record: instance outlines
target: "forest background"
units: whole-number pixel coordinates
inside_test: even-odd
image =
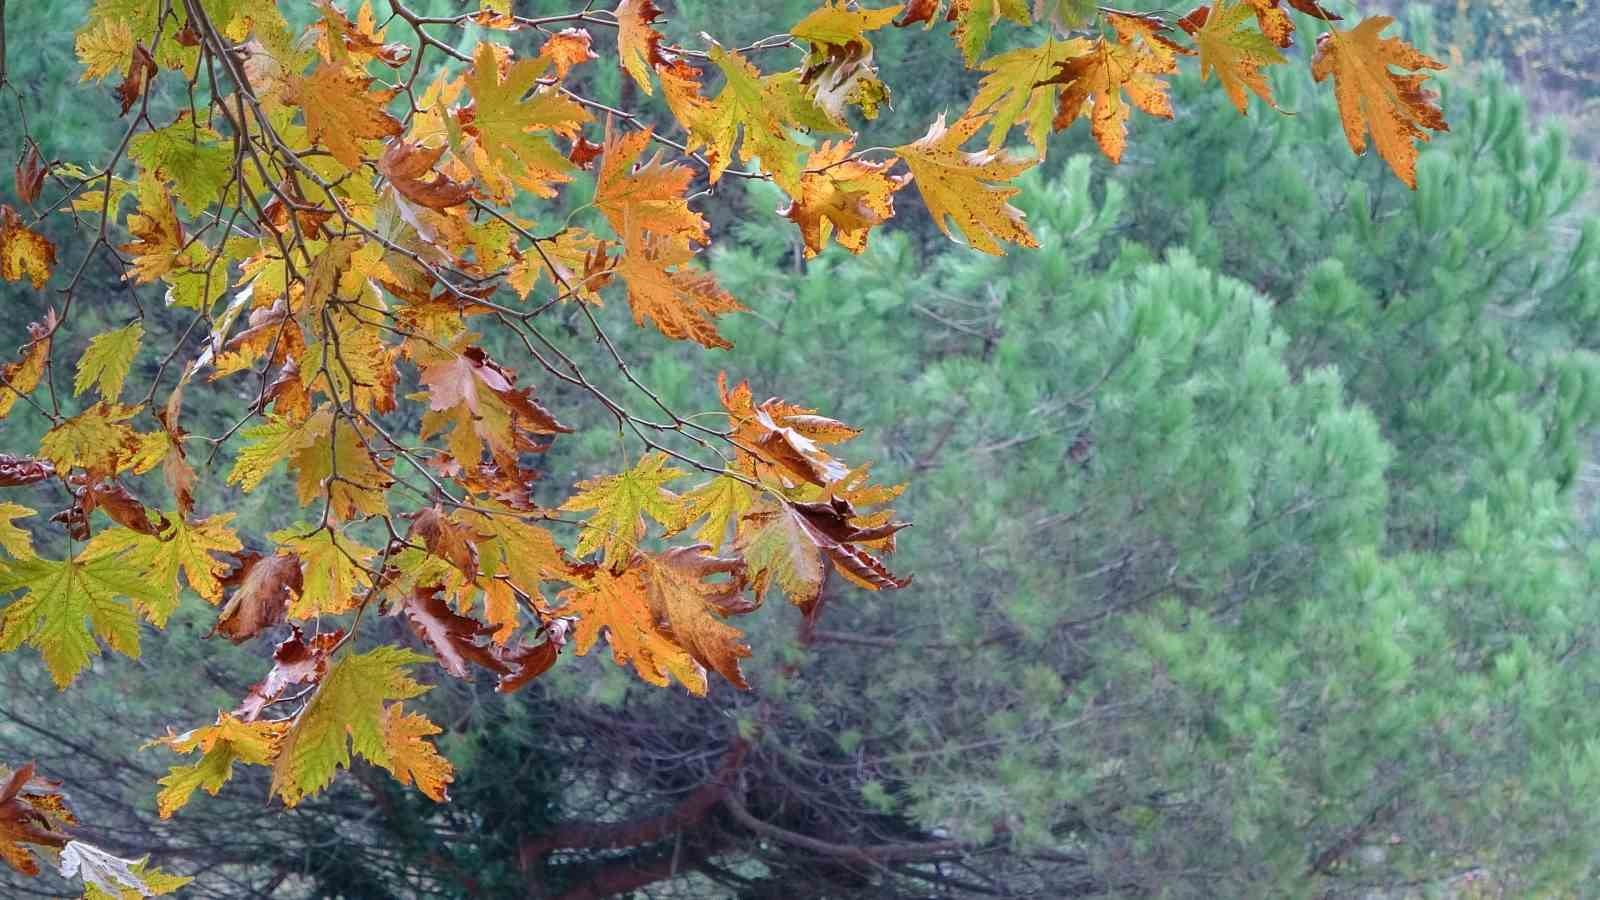
[[[718,687],[707,701],[639,684],[600,655],[565,662],[523,693],[501,697],[490,682],[444,682],[423,701],[458,772],[445,807],[364,771],[292,810],[262,808],[264,785],[196,798],[179,817],[158,819],[150,786],[176,758],[144,743],[175,721],[206,721],[259,678],[259,650],[200,640],[216,613],[192,596],[137,662],[112,657],[63,695],[32,656],[0,655],[0,760],[30,760],[67,783],[100,845],[197,878],[184,892],[199,897],[935,897],[1592,895],[1600,849],[1600,461],[1600,230],[1590,178],[1600,151],[1600,60],[1584,28],[1592,2],[1387,3],[1415,44],[1455,65],[1439,77],[1452,130],[1424,147],[1413,194],[1373,158],[1349,155],[1333,108],[1301,64],[1271,76],[1284,116],[1256,106],[1243,121],[1214,85],[1176,79],[1177,121],[1138,130],[1120,166],[1104,161],[1081,126],[1057,138],[1018,199],[1042,248],[989,259],[950,244],[910,196],[865,254],[806,258],[773,190],[722,191],[701,204],[723,242],[711,265],[751,311],[725,321],[737,358],[627,333],[618,348],[669,404],[699,410],[719,369],[864,428],[854,448],[888,484],[916,477],[898,510],[914,522],[894,560],[915,584],[877,595],[832,582],[823,628],[802,643],[791,609],[752,624],[751,694]],[[9,72],[30,97],[31,132],[52,158],[92,161],[113,141],[114,99],[80,87],[71,36],[85,2],[9,4]],[[898,144],[971,88],[957,54],[929,52],[921,35],[886,32],[877,47],[896,105],[864,142]],[[736,42],[780,32],[812,4],[676,1],[666,32],[685,41],[702,28]],[[541,460],[553,486],[614,466],[614,430],[596,416]],[[204,501],[258,532],[294,494],[288,483]],[[0,284],[0,347],[22,344],[41,298]],[[209,391],[185,409],[196,430],[221,430],[251,399]],[[584,93],[623,105],[644,102],[615,68],[590,66]],[[0,450],[33,447],[49,423],[20,409],[0,432]],[[121,284],[109,278],[89,295],[104,327],[122,325]],[[60,896],[61,884],[0,875],[5,896]],[[740,747],[738,803],[715,792],[733,746]],[[178,336],[153,316],[147,341],[160,347]],[[565,12],[569,4],[538,0],[528,13]]]

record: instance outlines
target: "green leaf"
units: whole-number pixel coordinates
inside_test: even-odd
[[[197,213],[219,201],[230,180],[234,158],[233,146],[210,128],[196,126],[183,117],[173,124],[159,130],[138,134],[129,143],[128,154],[142,169],[172,183],[174,191],[191,213]]]
[[[66,688],[100,651],[96,636],[122,654],[136,659],[140,652],[138,620],[133,608],[118,598],[130,598],[155,606],[165,602],[163,587],[148,581],[118,554],[87,559],[81,554],[77,559],[62,561],[35,559],[8,562],[0,572],[0,594],[26,588],[28,593],[0,611],[0,652],[13,652],[25,642],[40,652],[58,687]]]
[[[667,483],[683,476],[684,471],[666,466],[668,458],[664,453],[657,452],[646,455],[633,468],[621,474],[583,481],[576,486],[577,491],[561,508],[573,511],[593,510],[593,514],[583,527],[576,552],[580,557],[601,549],[605,565],[615,568],[630,559],[644,535],[646,515],[669,529],[676,529],[682,522],[682,499],[664,487]]]
[[[338,769],[350,765],[351,751],[386,769],[391,762],[384,729],[385,703],[413,698],[429,690],[406,673],[409,666],[430,661],[428,657],[400,647],[384,645],[364,654],[348,655],[334,664],[301,714],[283,738],[274,767],[272,789],[289,807],[329,785]]]
[[[97,386],[103,399],[114,402],[118,399],[132,363],[140,348],[144,331],[142,321],[135,321],[122,328],[99,334],[92,338],[86,350],[79,360],[74,381],[74,396],[82,395],[90,386]]]

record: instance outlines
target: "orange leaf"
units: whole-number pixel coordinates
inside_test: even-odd
[[[383,109],[399,92],[393,88],[372,92],[374,78],[327,63],[319,65],[308,77],[295,76],[290,79],[284,101],[302,108],[310,138],[323,144],[337,161],[351,169],[359,167],[363,158],[363,141],[398,136],[403,130],[401,124]]]
[[[1318,83],[1332,75],[1344,132],[1354,153],[1364,154],[1369,130],[1379,155],[1405,184],[1415,190],[1416,142],[1431,139],[1425,130],[1449,131],[1442,112],[1434,103],[1437,96],[1423,87],[1427,74],[1400,75],[1390,72],[1391,67],[1412,70],[1442,70],[1446,67],[1398,38],[1379,38],[1380,33],[1394,20],[1388,16],[1369,17],[1350,30],[1333,29],[1320,37],[1311,72]]]
[[[633,567],[616,576],[604,568],[593,572],[589,578],[560,594],[564,604],[556,611],[561,615],[578,617],[573,630],[576,654],[583,657],[593,648],[602,633],[606,635],[615,662],[620,666],[631,665],[639,676],[649,683],[664,687],[669,684],[669,677],[678,679],[693,695],[704,696],[708,688],[705,670],[688,652],[661,632],[653,615],[644,577],[639,568]]]
[[[565,78],[572,68],[578,65],[598,58],[592,49],[592,37],[587,30],[580,28],[568,28],[551,35],[540,48],[539,57],[550,61],[555,69],[557,78]]]
[[[1170,119],[1173,115],[1167,83],[1156,76],[1176,72],[1175,51],[1140,17],[1112,16],[1118,40],[1098,39],[1088,53],[1058,63],[1058,73],[1044,82],[1062,84],[1053,128],[1060,132],[1082,115],[1090,118],[1092,135],[1108,159],[1119,163],[1125,150],[1130,104],[1153,116]]]
[[[911,179],[906,175],[889,176],[888,171],[896,161],[893,157],[877,163],[849,158],[854,141],[826,142],[811,154],[801,178],[799,196],[779,212],[800,227],[807,258],[817,256],[832,235],[840,246],[859,254],[865,249],[869,230],[894,216],[893,194]]]
[[[471,196],[471,188],[456,182],[433,168],[445,150],[445,146],[429,149],[402,140],[390,143],[378,162],[378,170],[402,196],[425,207],[438,210],[462,204]],[[430,174],[434,176],[429,181],[422,180]]]

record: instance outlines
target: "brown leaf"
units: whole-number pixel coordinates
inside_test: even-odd
[[[97,509],[103,511],[114,521],[136,532],[149,535],[158,535],[171,527],[166,519],[158,514],[153,519],[148,508],[133,496],[123,485],[111,478],[93,481],[75,492],[77,502],[82,508],[85,516]]]
[[[390,142],[378,163],[378,171],[386,177],[398,192],[411,201],[432,209],[439,210],[463,204],[472,195],[470,186],[453,181],[444,174],[434,171],[434,167],[447,148],[443,145],[430,149],[402,140]],[[426,181],[422,180],[431,173],[432,178]]]
[[[508,666],[509,671],[501,675],[495,690],[500,693],[511,693],[520,689],[551,668],[558,659],[560,650],[565,641],[566,619],[559,619],[551,626],[547,639],[539,643],[515,648],[495,648],[499,659]]]
[[[431,554],[446,560],[459,569],[469,580],[477,578],[479,569],[477,548],[475,542],[480,537],[469,528],[450,519],[442,511],[441,506],[436,503],[433,507],[419,511],[414,518],[408,536],[414,540],[419,538]]]
[[[12,487],[36,483],[55,476],[55,470],[50,462],[38,458],[8,454],[0,454],[0,487]]]
[[[467,678],[470,672],[469,662],[504,675],[512,670],[499,659],[487,644],[493,629],[474,618],[457,614],[446,604],[442,587],[418,587],[403,598],[400,612],[417,635],[433,652],[438,663],[446,672],[458,678]]]
[[[246,721],[255,721],[266,708],[280,697],[287,688],[301,684],[311,685],[320,681],[327,671],[327,658],[345,634],[342,630],[320,633],[306,641],[299,627],[294,625],[292,633],[275,648],[273,655],[274,664],[265,679],[252,686],[235,713]]]
[[[49,170],[49,166],[43,160],[39,152],[37,144],[29,140],[23,153],[15,166],[15,182],[18,195],[23,202],[31,205],[39,198],[44,179]]]
[[[268,558],[250,550],[238,554],[239,566],[222,579],[220,583],[234,591],[223,607],[212,633],[221,634],[236,643],[242,642],[283,621],[290,603],[299,596],[304,586],[300,560],[296,555],[279,553]]]
[[[121,105],[119,116],[125,115],[144,94],[148,84],[158,73],[158,67],[154,59],[140,42],[134,48],[128,71],[124,80],[116,88],[115,93]]]
[[[0,859],[24,875],[35,876],[41,871],[37,859],[27,845],[61,849],[71,837],[62,828],[73,823],[72,816],[67,810],[57,782],[36,776],[33,764],[29,763],[12,772],[0,789]]]

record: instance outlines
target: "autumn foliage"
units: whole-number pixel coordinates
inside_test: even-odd
[[[65,690],[106,650],[137,657],[143,628],[164,626],[186,588],[217,608],[214,636],[262,646],[261,679],[234,708],[156,740],[182,757],[156,788],[161,816],[176,814],[197,790],[219,792],[237,766],[269,767],[273,794],[289,806],[325,788],[357,755],[442,802],[453,772],[429,738],[441,729],[405,706],[435,677],[491,673],[505,692],[599,646],[645,681],[705,695],[715,678],[748,690],[740,662],[753,653],[738,622],[779,593],[816,623],[829,574],[873,592],[910,583],[886,562],[904,525],[887,506],[906,487],[875,484],[868,461],[849,458],[850,425],[726,377],[710,414],[670,410],[628,364],[607,333],[627,323],[734,356],[718,321],[745,309],[697,260],[714,237],[694,198],[738,180],[770,180],[810,256],[833,243],[858,254],[895,213],[895,196],[914,190],[942,233],[985,254],[1035,246],[1012,182],[1080,119],[1109,160],[1120,160],[1146,117],[1172,118],[1168,79],[1186,63],[1217,83],[1241,114],[1276,109],[1266,73],[1297,38],[1315,41],[1314,78],[1329,81],[1352,150],[1373,149],[1413,188],[1418,143],[1447,126],[1424,82],[1441,65],[1391,35],[1384,16],[1351,24],[1311,0],[1219,0],[1172,21],[1058,0],[916,0],[883,8],[829,0],[788,31],[745,47],[670,45],[652,0],[538,19],[514,16],[507,0],[444,18],[319,0],[310,30],[295,30],[271,2],[100,2],[76,34],[86,89],[114,91],[126,134],[113,157],[89,165],[44,159],[28,135],[17,135],[16,197],[0,207],[0,277],[38,290],[47,311],[0,366],[0,418],[26,405],[49,422],[41,442],[0,459],[0,652],[31,647]],[[902,147],[858,147],[853,123],[890,113],[891,87],[874,62],[874,32],[914,27],[975,72],[973,91]],[[556,387],[595,406],[615,424],[619,469],[577,482],[559,505],[532,502],[533,462],[574,416],[548,400]],[[0,858],[29,873],[41,848],[79,859],[58,788],[25,766],[0,772]],[[131,291],[184,313],[191,324],[176,346],[149,346],[142,313],[97,334],[77,329],[86,270],[109,260]],[[242,534],[208,496],[289,478],[298,502],[268,534]],[[639,94],[660,98],[666,117],[609,107],[569,88],[569,74],[583,66],[618,66]],[[219,434],[191,433],[184,420],[185,397],[224,389],[248,395],[248,413]],[[173,884],[137,863],[113,858],[82,869],[93,891],[159,893]],[[535,221],[520,200],[557,198],[587,169],[595,182],[589,217]],[[599,357],[574,360],[542,330],[558,308],[588,329]],[[363,620],[392,615],[415,636],[408,646],[370,642]],[[618,397],[589,376],[589,366],[617,367],[632,390]],[[59,527],[70,550],[58,559],[35,552],[34,535]],[[511,334],[524,353],[497,360],[484,347],[487,332]],[[79,242],[56,247],[40,223],[68,219]],[[1296,35],[1294,10],[1318,27],[1316,36]],[[415,434],[397,430],[400,412],[421,417]],[[1009,28],[1019,49],[988,49]]]

